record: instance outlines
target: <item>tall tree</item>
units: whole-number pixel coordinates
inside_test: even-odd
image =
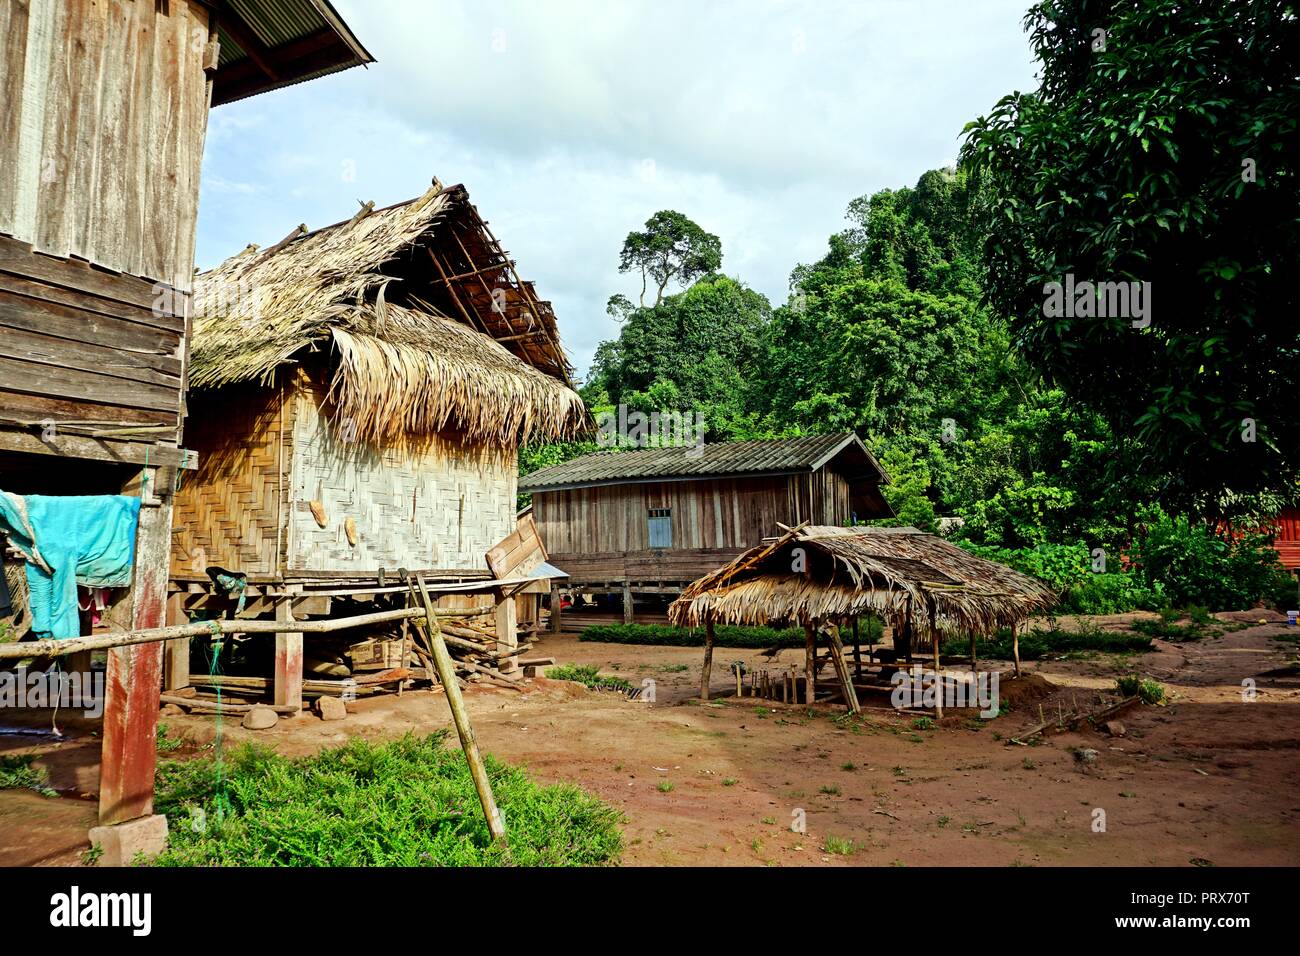
[[[1025,21],[1040,68],[1041,86],[1032,94],[1011,94],[969,126],[962,156],[986,175],[996,201],[986,208],[988,292],[996,309],[1011,317],[1020,351],[1073,400],[1106,416],[1115,432],[1140,439],[1147,474],[1164,477],[1163,497],[1176,504],[1289,485],[1296,480],[1300,442],[1300,340],[1295,319],[1300,302],[1293,266],[1300,254],[1300,25],[1294,3],[1272,0],[1044,0],[1031,7]],[[1113,282],[1103,297],[1086,287],[1064,303],[1051,284]]]
[[[695,280],[718,270],[722,262],[721,244],[718,236],[708,233],[686,216],[673,210],[665,210],[657,213],[648,220],[643,231],[630,233],[624,243],[620,258],[620,272],[640,271],[643,280],[639,303],[644,307],[648,284],[653,283],[655,287],[654,307],[662,302],[666,288],[673,280],[685,287],[690,286]]]

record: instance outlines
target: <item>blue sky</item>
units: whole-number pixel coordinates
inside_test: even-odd
[[[205,270],[252,242],[272,244],[302,221],[313,229],[348,217],[367,199],[384,206],[422,193],[435,174],[446,184],[461,183],[539,293],[554,303],[564,343],[582,375],[598,343],[619,333],[603,306],[615,291],[635,298],[640,282],[616,270],[624,236],[660,209],[676,208],[722,238],[725,270],[781,304],[793,266],[820,257],[851,199],[881,188],[912,185],[921,173],[954,160],[962,126],[1011,90],[1033,88],[1033,68],[1021,21],[1028,0],[859,0],[855,3],[551,0],[452,3],[439,0],[333,0],[378,63],[214,109],[207,130],[196,261]]]

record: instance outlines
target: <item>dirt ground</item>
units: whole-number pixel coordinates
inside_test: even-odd
[[[655,682],[655,703],[539,678],[521,691],[476,687],[467,696],[480,745],[503,760],[525,765],[539,782],[575,781],[626,814],[624,865],[1300,865],[1300,673],[1292,666],[1298,645],[1278,614],[1250,612],[1234,616],[1251,626],[1186,644],[1158,641],[1154,653],[1132,656],[1096,655],[1028,663],[1024,673],[1044,677],[1058,688],[1048,697],[1033,701],[1033,677],[1002,681],[1003,698],[1022,701],[996,720],[979,720],[970,712],[949,713],[935,728],[917,728],[879,695],[859,721],[838,719],[843,709],[820,705],[814,709],[720,698],[698,702],[701,650],[579,642],[574,632],[544,637],[532,653],[567,663],[594,664],[639,686],[648,677]],[[32,735],[40,724],[0,727],[0,753],[37,752],[61,798],[13,790],[0,792],[0,865],[77,865],[86,848],[85,831],[93,823],[99,742],[93,722],[66,720],[63,741]],[[356,701],[346,721],[327,723],[307,714],[254,733],[227,719],[220,728],[224,745],[255,738],[290,754],[309,753],[357,735],[375,739],[451,726],[441,693],[410,692]],[[1060,707],[1084,706],[1130,670],[1157,678],[1172,696],[1167,706],[1144,706],[1121,716],[1127,734],[1114,738],[1091,730],[1054,734],[1023,747],[1008,740]],[[730,663],[771,664],[760,652],[724,649],[715,652],[714,694],[728,693]],[[212,717],[164,717],[169,733],[203,745],[215,736]],[[1108,628],[1123,629],[1136,615],[1090,619]],[[1081,747],[1099,752],[1093,764],[1075,758]],[[1244,700],[1242,681],[1255,681],[1255,700]],[[800,661],[803,650],[786,650],[776,660]],[[1095,830],[1098,809],[1105,812],[1104,833]],[[801,811],[807,832],[790,829]]]

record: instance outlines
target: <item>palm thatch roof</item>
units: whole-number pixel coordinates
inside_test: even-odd
[[[729,564],[691,583],[669,608],[670,621],[680,626],[697,626],[710,619],[719,623],[752,625],[806,620],[815,623],[875,613],[898,626],[910,618],[915,633],[928,642],[933,628],[944,634],[988,634],[1002,626],[1012,626],[1055,603],[1056,595],[1040,581],[974,555],[942,539],[910,528],[799,526],[771,542],[746,551]]]
[[[418,199],[373,212],[369,204],[350,220],[311,233],[301,227],[267,251],[250,246],[196,280],[189,387],[203,389],[253,381],[270,385],[278,368],[320,351],[333,356],[330,394],[339,415],[353,420],[358,438],[382,444],[451,429],[465,432],[468,438],[507,445],[539,438],[568,437],[584,427],[587,412],[571,384],[571,369],[561,348],[553,311],[518,274],[461,186],[446,188],[437,183]]]

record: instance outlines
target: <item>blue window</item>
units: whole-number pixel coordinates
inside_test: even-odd
[[[648,512],[649,544],[650,549],[668,549],[672,547],[672,525],[671,508],[650,508]]]

